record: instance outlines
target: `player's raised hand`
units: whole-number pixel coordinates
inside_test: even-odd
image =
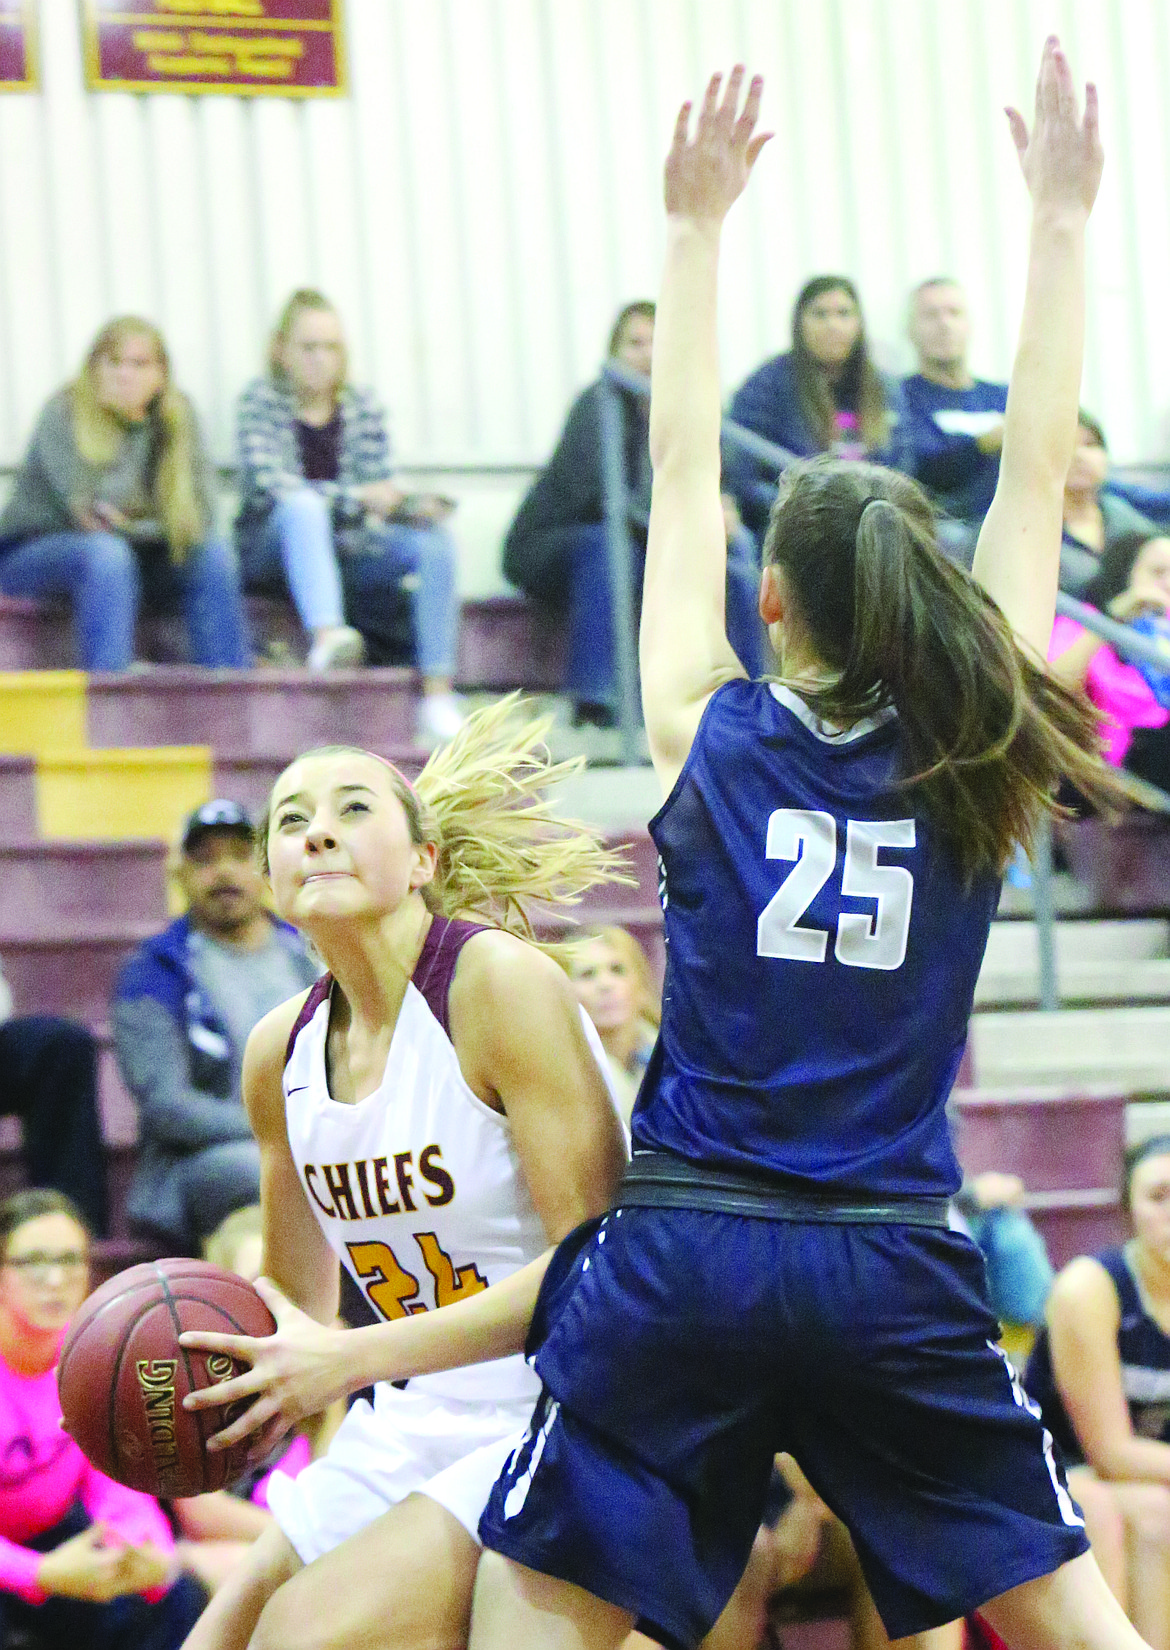
[[[694,138],[690,136],[692,103],[682,105],[665,165],[665,202],[668,216],[719,223],[746,186],[752,167],[771,134],[756,134],[763,84],[762,76],[752,77],[741,112],[739,107],[746,73],[742,65],[734,67],[721,98],[722,75],[715,73],[708,84],[699,113]]]
[[[1101,178],[1103,155],[1099,134],[1097,89],[1093,83],[1086,84],[1084,114],[1080,113],[1071,70],[1056,35],[1045,41],[1037,83],[1033,125],[1030,133],[1021,112],[1009,107],[1006,111],[1023,174],[1036,208],[1091,210]]]

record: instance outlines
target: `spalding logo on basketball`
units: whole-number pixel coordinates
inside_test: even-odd
[[[189,1329],[260,1337],[275,1332],[275,1319],[250,1282],[201,1260],[169,1259],[137,1265],[111,1279],[85,1301],[68,1334],[58,1363],[58,1389],[66,1428],[96,1467],[123,1484],[165,1498],[193,1496],[229,1485],[244,1472],[254,1439],[245,1440],[231,1450],[206,1453],[206,1440],[238,1418],[249,1400],[195,1413],[182,1408],[186,1393],[224,1382],[247,1367],[223,1353],[190,1352],[178,1345],[178,1335]]]

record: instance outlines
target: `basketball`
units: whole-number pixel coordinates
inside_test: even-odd
[[[110,1477],[131,1488],[165,1498],[188,1497],[223,1488],[242,1474],[253,1439],[245,1439],[230,1450],[207,1453],[206,1440],[231,1423],[247,1405],[243,1402],[193,1413],[182,1408],[187,1393],[226,1381],[248,1367],[224,1354],[187,1351],[177,1341],[186,1330],[257,1336],[273,1334],[277,1323],[252,1284],[236,1275],[199,1260],[165,1259],[134,1266],[112,1278],[85,1301],[63,1344],[58,1366],[58,1389],[65,1427],[91,1462]]]

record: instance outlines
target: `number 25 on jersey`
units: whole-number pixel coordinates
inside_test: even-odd
[[[846,845],[841,891],[843,897],[875,902],[876,913],[839,911],[834,952],[837,961],[846,966],[891,971],[900,967],[905,958],[913,895],[913,875],[903,866],[879,863],[879,850],[915,847],[915,820],[850,821],[846,825]],[[837,820],[823,810],[776,809],[768,819],[765,853],[767,858],[797,861],[757,920],[757,955],[793,961],[824,963],[830,934],[824,929],[803,925],[800,920],[834,871],[837,860]]]

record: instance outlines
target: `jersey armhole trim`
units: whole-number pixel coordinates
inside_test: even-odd
[[[703,731],[715,700],[729,688],[744,683],[751,685],[751,678],[736,676],[722,683],[711,693],[705,705],[685,760],[672,788],[658,809],[648,822],[647,828],[652,837],[656,827],[661,824],[685,785],[695,760]]]

